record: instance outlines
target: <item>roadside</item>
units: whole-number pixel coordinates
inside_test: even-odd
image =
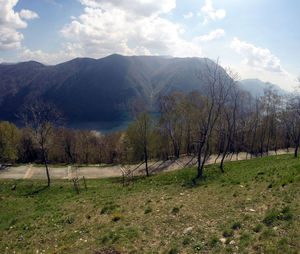
[[[145,164],[138,164],[136,165],[122,165],[94,167],[75,167],[71,166],[63,167],[50,167],[50,175],[52,179],[71,179],[75,177],[96,178],[122,177],[122,170],[126,172],[131,171],[135,175],[145,175]],[[30,165],[14,167],[1,167],[0,174],[0,179],[46,179],[45,168],[43,167],[36,167],[31,164]],[[197,159],[194,157],[186,156],[178,159],[173,159],[165,161],[150,162],[148,165],[150,174],[156,174],[162,172],[168,172],[178,170],[184,168],[195,167],[197,164]],[[231,155],[227,156],[226,161],[233,161],[250,159],[250,155],[245,153],[240,153],[237,155]],[[217,155],[212,155],[206,163],[208,165],[220,162],[221,158],[217,159]],[[278,150],[276,154],[274,151],[269,152],[268,155],[278,155],[290,153],[293,153],[293,149],[290,149],[288,153],[286,150]]]

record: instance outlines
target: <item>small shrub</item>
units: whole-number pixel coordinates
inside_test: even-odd
[[[205,248],[203,244],[201,243],[197,243],[194,248],[194,253],[196,254],[200,253],[198,254],[202,253],[202,252]]]
[[[272,237],[276,236],[276,232],[272,229],[266,229],[266,230],[262,232],[259,238],[259,240],[268,239],[271,237]]]
[[[270,210],[269,210],[266,215],[264,219],[263,218],[263,223],[267,225],[268,226],[269,226],[273,225],[276,220],[277,220],[277,216],[279,215],[279,211],[274,209]]]
[[[269,226],[273,225],[276,220],[285,220],[287,221],[292,219],[293,217],[293,215],[290,210],[290,207],[286,206],[288,207],[285,207],[281,210],[279,211],[275,209],[269,210],[263,221],[267,226]]]
[[[211,248],[213,248],[217,246],[220,242],[220,240],[216,237],[212,237],[209,242],[210,243],[208,243]]]
[[[282,251],[286,251],[286,250],[288,247],[288,240],[285,238],[281,238],[277,243],[277,248]]]
[[[245,215],[243,218],[244,221],[250,220],[251,218],[251,216],[249,215]]]
[[[147,214],[152,212],[152,208],[150,207],[146,208],[146,209],[144,213]]]
[[[283,208],[278,215],[278,219],[282,220],[286,220],[287,221],[292,219],[293,218],[293,214],[291,213],[290,208],[291,207],[287,206]]]
[[[231,247],[226,247],[225,251],[228,253],[234,253],[234,249]]]
[[[262,228],[263,228],[263,224],[257,224],[253,229],[253,231],[257,233],[260,232],[261,232]]]
[[[174,246],[170,248],[167,253],[170,254],[175,254],[179,253],[178,248],[175,246]]]
[[[112,217],[112,221],[115,222],[119,221],[121,219],[121,215],[119,214],[113,214]]]
[[[101,242],[104,244],[108,242],[109,240],[109,236],[107,235],[103,235],[105,236],[102,236]]]
[[[246,232],[245,232],[240,236],[240,240],[241,242],[244,246],[248,246],[252,237],[250,233]]]
[[[72,224],[74,222],[74,218],[72,217],[68,217],[66,220],[66,221],[68,224]]]
[[[228,237],[232,237],[234,235],[234,231],[232,230],[226,230],[223,232],[223,236],[227,238]]]
[[[107,207],[103,207],[101,210],[100,214],[104,214],[110,209]]]
[[[232,229],[235,230],[242,228],[241,227],[241,223],[240,222],[236,222],[232,225]]]
[[[231,179],[231,184],[235,185],[239,185],[240,183],[240,181],[235,179],[233,179],[232,181]]]
[[[178,207],[174,207],[172,210],[173,215],[174,214],[177,214],[179,212],[179,208]]]
[[[107,206],[106,206],[102,208],[100,214],[103,214],[107,213],[108,214],[115,210],[115,209],[119,207],[119,205],[112,204]]]
[[[192,240],[191,237],[187,236],[185,236],[183,240],[183,245],[187,245],[191,243]]]

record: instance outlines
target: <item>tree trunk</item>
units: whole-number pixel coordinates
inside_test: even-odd
[[[223,165],[226,154],[227,153],[223,153],[220,165],[220,169],[223,174],[224,172],[224,170]]]
[[[198,151],[198,155],[197,162],[198,163],[197,170],[197,175],[195,179],[193,179],[194,184],[196,182],[195,180],[200,178],[201,180],[203,173],[203,169],[201,161],[201,155],[203,146],[201,143]]]
[[[46,169],[46,173],[48,182],[48,185],[46,186],[50,187],[50,178],[47,159],[46,151],[43,149],[44,164]]]
[[[297,143],[295,148],[294,157],[297,158],[298,150],[299,144]]]
[[[144,147],[144,151],[145,165],[146,172],[147,178],[149,176],[148,165],[148,158],[147,149],[148,148]]]
[[[225,148],[225,152],[224,150],[223,153],[220,165],[220,169],[222,173],[224,173],[224,169],[223,166],[224,160],[226,156],[229,149],[229,148],[231,141],[230,137],[229,136],[227,144]]]

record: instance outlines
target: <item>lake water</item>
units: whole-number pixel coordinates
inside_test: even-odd
[[[73,129],[86,130],[94,130],[103,133],[107,133],[126,130],[130,124],[134,121],[130,114],[128,113],[123,113],[121,117],[119,119],[111,121],[68,121],[62,122],[62,126]],[[7,119],[1,119],[1,117],[0,116],[0,121],[7,121],[7,120],[13,123],[19,128],[23,128],[24,124],[18,120],[14,119],[9,120]],[[159,113],[149,113],[154,120],[157,120],[159,117]]]
[[[129,120],[115,121],[94,121],[86,122],[88,121],[82,122],[68,122],[66,125],[67,128],[77,129],[84,130],[93,130],[98,131],[102,133],[106,133],[119,131],[122,130],[126,130],[128,127],[133,121],[132,119],[127,119]]]

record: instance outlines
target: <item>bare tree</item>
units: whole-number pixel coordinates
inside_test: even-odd
[[[293,97],[288,100],[286,105],[285,112],[283,112],[283,120],[286,124],[286,128],[291,138],[294,143],[295,148],[294,157],[297,157],[300,143],[300,95],[293,95]]]
[[[161,117],[159,123],[162,131],[170,140],[172,144],[174,156],[177,158],[179,158],[182,146],[183,136],[184,130],[186,129],[188,133],[189,129],[184,127],[189,124],[189,120],[185,117],[189,115],[185,111],[186,107],[185,102],[187,97],[182,93],[173,93],[173,94],[160,97],[160,107]]]
[[[206,161],[210,155],[210,151],[211,139],[215,125],[220,115],[221,111],[224,106],[234,84],[235,80],[223,69],[218,65],[218,62],[215,63],[211,62],[206,62],[206,67],[204,71],[200,74],[203,81],[204,79],[204,89],[207,96],[202,96],[198,97],[198,103],[196,103],[197,118],[196,123],[196,137],[195,141],[197,144],[197,159],[198,163],[197,170],[197,176],[193,181],[195,182],[197,178],[202,178],[203,171],[204,165]]]
[[[149,176],[148,163],[149,155],[151,148],[152,139],[154,126],[152,118],[148,115],[146,111],[145,111],[141,113],[140,114],[137,118],[129,127],[127,131],[127,138],[128,136],[130,146],[133,148],[135,154],[141,154],[145,163],[145,165],[146,175]]]
[[[41,101],[42,100],[38,100],[31,103],[25,105],[24,109],[20,112],[19,116],[24,123],[32,129],[34,139],[38,144],[41,151],[43,162],[45,166],[48,183],[48,188],[50,185],[50,176],[48,166],[48,155],[50,144],[49,146],[51,136],[53,132],[53,128],[62,120],[61,114],[55,105]]]
[[[221,160],[220,167],[222,173],[224,173],[223,164],[224,164],[224,160],[230,148],[230,147],[233,143],[234,136],[236,132],[237,113],[240,94],[239,89],[235,86],[233,86],[229,98],[230,102],[229,105],[225,105],[225,106],[223,110],[224,117],[225,115],[226,129],[225,144]]]

